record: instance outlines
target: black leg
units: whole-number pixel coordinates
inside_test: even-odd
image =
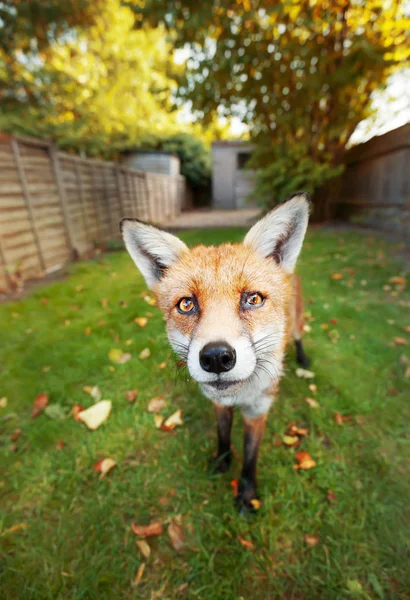
[[[246,510],[253,511],[252,500],[258,499],[257,498],[256,468],[260,443],[262,439],[265,427],[266,419],[266,415],[261,416],[253,419],[248,418],[244,418],[244,451],[243,466],[239,483],[238,494],[236,501],[237,506],[239,511]]]
[[[310,365],[310,361],[308,357],[306,356],[301,339],[297,340],[295,340],[296,350],[296,357],[297,363],[303,367],[304,368],[308,368]]]
[[[214,404],[217,420],[218,446],[217,456],[213,460],[213,471],[223,473],[229,470],[231,462],[231,431],[233,419],[233,408],[220,406],[221,405]]]

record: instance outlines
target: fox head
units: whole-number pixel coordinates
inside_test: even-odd
[[[288,333],[292,273],[301,249],[307,226],[310,206],[308,194],[297,193],[265,216],[250,229],[242,244],[224,244],[218,247],[197,246],[189,249],[178,237],[137,220],[124,218],[121,222],[121,229],[127,250],[144,277],[148,286],[155,293],[159,306],[165,315],[169,340],[176,353],[186,361],[191,376],[200,383],[206,395],[212,399],[235,395],[248,382],[265,385],[280,376],[283,355]]]

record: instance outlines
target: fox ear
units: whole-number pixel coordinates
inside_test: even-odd
[[[127,249],[130,255],[143,276],[149,288],[153,288],[163,275],[167,268],[173,264],[179,258],[180,254],[189,248],[179,239],[173,235],[136,219],[123,218],[120,223],[120,229]]]
[[[307,227],[310,207],[310,199],[308,193],[299,192],[287,198],[285,202],[270,212],[253,226],[245,237],[244,244],[268,258],[272,258],[276,263],[282,266],[283,270],[289,273],[293,272],[300,252]]]

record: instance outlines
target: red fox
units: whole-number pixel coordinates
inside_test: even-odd
[[[231,431],[234,408],[240,408],[244,419],[244,457],[236,502],[240,510],[252,510],[253,500],[257,499],[256,466],[259,446],[263,435],[267,413],[277,394],[282,373],[286,346],[292,337],[296,343],[297,360],[304,367],[309,365],[302,346],[303,310],[300,281],[293,271],[302,246],[309,218],[310,200],[308,194],[299,191],[265,216],[250,229],[242,244],[225,243],[218,247],[197,246],[190,249],[176,236],[135,219],[122,218],[121,229],[127,250],[144,277],[165,316],[168,338],[175,352],[186,362],[190,374],[199,384],[203,394],[213,402],[217,419],[218,447],[214,465],[216,472],[227,472],[231,462]]]

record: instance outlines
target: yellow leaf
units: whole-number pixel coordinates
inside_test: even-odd
[[[110,458],[106,458],[101,462],[100,469],[100,479],[103,479],[108,472],[113,468],[116,466],[116,461]]]
[[[148,319],[144,317],[140,317],[142,318],[135,318],[134,321],[137,324],[142,328],[144,328],[147,324],[148,323]]]
[[[83,411],[78,414],[78,419],[84,423],[90,430],[95,430],[103,423],[107,420],[111,411],[112,406],[112,402],[109,400],[103,400],[98,402],[89,408]]]
[[[169,417],[168,418],[163,425],[162,428],[166,430],[172,430],[176,427],[180,425],[183,425],[182,415],[182,411],[179,409]]]
[[[145,348],[140,352],[139,357],[141,359],[147,359],[151,354],[151,352],[149,348]]]
[[[282,438],[284,444],[288,446],[294,446],[299,443],[299,438],[296,436],[284,435]]]
[[[136,540],[136,544],[144,558],[149,558],[151,553],[151,549],[148,543],[144,540]]]

